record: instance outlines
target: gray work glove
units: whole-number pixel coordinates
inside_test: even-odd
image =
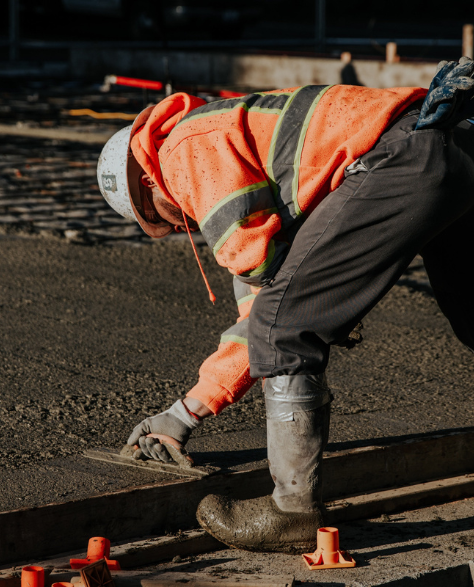
[[[422,105],[419,118],[417,123],[416,130],[431,128],[441,129],[452,128],[461,121],[474,116],[474,61],[467,57],[461,57],[460,62],[450,61],[443,61],[438,64],[437,71],[432,81],[427,95]]]
[[[178,441],[184,446],[188,440],[191,433],[194,429],[202,425],[202,421],[197,419],[189,413],[182,400],[178,400],[167,410],[152,417],[147,418],[135,427],[127,442],[130,445],[138,445],[145,456],[151,459],[160,460],[167,462],[173,461],[165,447],[155,438],[147,438],[146,435],[151,433],[168,435]]]

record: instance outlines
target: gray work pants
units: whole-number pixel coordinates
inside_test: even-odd
[[[428,130],[414,131],[418,113],[400,118],[383,134],[374,148],[361,158],[360,171],[347,176],[342,185],[327,196],[309,216],[296,234],[288,255],[272,283],[264,287],[254,302],[249,321],[249,352],[252,377],[320,373],[324,371],[328,362],[330,345],[344,340],[355,326],[394,285],[417,253],[422,254],[438,302],[460,340],[474,350],[474,305],[472,301],[474,245],[474,135],[467,122],[450,131]]]

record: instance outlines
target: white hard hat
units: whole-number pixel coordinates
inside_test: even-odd
[[[133,124],[122,129],[113,135],[106,143],[100,155],[97,168],[97,177],[101,194],[111,207],[123,217],[138,222],[146,233],[155,238],[161,238],[172,232],[173,227],[165,221],[157,223],[149,223],[142,213],[142,204],[140,194],[140,176],[143,170],[136,160],[130,148],[130,141],[137,130],[146,123],[146,122],[155,106],[149,106],[138,115]]]

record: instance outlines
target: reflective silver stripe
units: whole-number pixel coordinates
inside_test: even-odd
[[[311,411],[320,407],[332,401],[333,397],[330,390],[324,373],[313,375],[295,375],[291,376],[285,375],[265,379],[264,389],[267,419],[282,421],[294,421],[294,412],[300,412]]]
[[[302,87],[296,90],[286,103],[275,127],[269,151],[267,163],[267,171],[284,227],[291,226],[296,218],[302,214],[297,198],[300,160],[306,134],[313,113],[321,97],[332,86],[311,85]]]
[[[272,214],[277,212],[272,192],[266,180],[231,193],[216,204],[200,223],[201,232],[210,247],[216,255],[222,246],[235,230],[262,213]]]
[[[235,275],[233,281],[233,286],[235,298],[238,305],[246,298],[252,295],[254,296],[256,295],[252,293],[251,286],[241,281]]]
[[[229,342],[233,342],[241,344],[248,346],[248,318],[247,318],[235,324],[230,328],[222,334],[220,342],[223,343]]]
[[[176,128],[187,122],[198,119],[225,113],[240,107],[247,111],[271,114],[279,114],[290,96],[286,94],[268,94],[254,93],[243,97],[227,99],[219,101],[215,101],[203,106],[198,107],[186,115],[175,127]]]

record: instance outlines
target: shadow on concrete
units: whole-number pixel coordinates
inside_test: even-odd
[[[207,464],[225,469],[235,468],[236,466],[261,461],[267,459],[267,453],[266,448],[260,448],[239,450],[233,451],[230,447],[228,451],[191,452],[197,466],[202,466]]]
[[[364,560],[358,560],[357,562],[359,567],[364,566],[368,566],[369,564],[367,561],[371,559],[393,555],[405,552],[410,552],[418,550],[426,550],[430,549],[434,546],[429,543],[420,543],[416,544],[411,544],[378,550],[373,552],[363,554]]]
[[[361,554],[362,558],[374,558],[378,556],[392,555],[405,550],[409,551],[411,547],[416,548],[420,545],[398,546],[390,549],[372,550],[376,547],[404,542],[411,540],[441,536],[472,530],[474,526],[474,516],[453,520],[445,520],[441,518],[428,521],[406,522],[398,517],[398,521],[383,522],[373,521],[359,521],[350,523],[342,531],[343,525],[339,526],[340,532],[345,536],[344,547],[350,551],[358,549],[371,548],[371,552]],[[464,539],[460,536],[459,540],[464,540],[465,546],[474,541],[472,536],[465,535]],[[432,546],[422,542],[422,548],[428,548]],[[350,547],[351,537],[353,535],[354,547]]]
[[[463,427],[459,428],[454,428],[438,430],[434,432],[429,432],[397,436],[393,436],[378,438],[373,438],[360,440],[329,443],[327,449],[328,452],[333,452],[371,446],[385,446],[396,443],[412,440],[417,440],[426,439],[435,436],[441,436],[449,434],[466,432],[474,432],[474,427]]]

